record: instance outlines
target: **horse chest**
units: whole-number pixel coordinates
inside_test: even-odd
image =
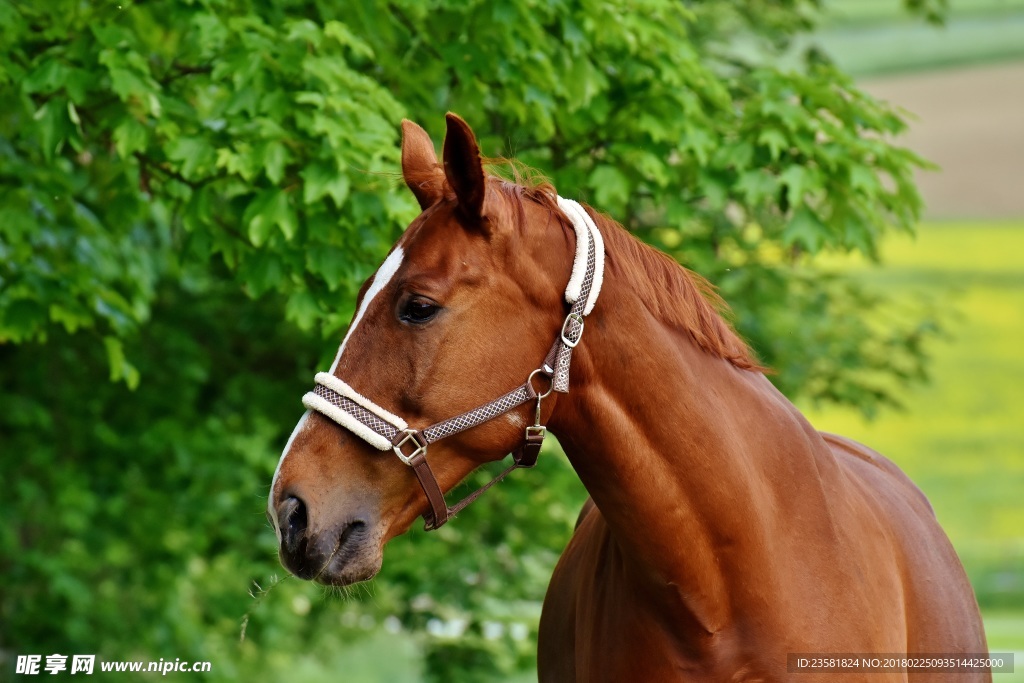
[[[706,635],[702,638],[690,630],[673,605],[644,581],[609,534],[596,508],[580,526],[560,559],[548,588],[541,620],[538,647],[539,681],[580,681],[597,682],[636,681],[723,680],[720,669],[706,665],[714,646]],[[740,677],[726,676],[724,680],[747,681],[769,680],[743,671],[738,663],[734,670]]]

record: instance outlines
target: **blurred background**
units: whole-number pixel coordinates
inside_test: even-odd
[[[732,307],[735,324],[777,374],[772,378],[822,429],[852,436],[895,460],[927,494],[969,573],[982,608],[992,651],[1016,651],[1019,671],[995,679],[1024,681],[1024,254],[1024,0],[772,0],[680,2],[314,2],[287,0],[100,4],[61,0],[40,4],[0,0],[0,370],[0,477],[6,524],[0,527],[0,681],[13,679],[18,654],[96,654],[99,660],[200,660],[213,665],[199,680],[408,681],[536,681],[535,637],[545,586],[586,494],[556,446],[434,535],[416,529],[389,544],[380,577],[341,593],[285,578],[264,512],[270,478],[315,370],[328,366],[353,310],[356,291],[417,211],[398,180],[398,122],[404,115],[423,124],[440,145],[445,110],[460,112],[476,130],[486,155],[513,154],[552,178],[563,195],[586,200],[714,282]]]
[[[1024,100],[1024,3],[1003,1],[951,2],[948,21],[943,28],[909,24],[890,3],[854,0],[827,3],[834,18],[818,31],[821,41],[866,91],[911,114],[903,143],[937,165],[916,175],[924,201],[924,215],[915,237],[891,238],[882,248],[883,266],[867,266],[863,259],[825,260],[886,291],[940,301],[947,312],[942,339],[931,347],[931,380],[922,387],[898,391],[903,407],[868,420],[850,410],[806,408],[817,428],[849,435],[891,456],[927,494],[970,575],[985,616],[990,649],[1017,652],[1017,673],[996,675],[996,680],[1024,680],[1024,447],[1024,398],[1014,379],[1024,374],[1024,352],[1018,340],[1024,329]]]

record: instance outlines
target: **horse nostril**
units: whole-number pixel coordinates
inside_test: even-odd
[[[354,520],[347,525],[343,530],[340,536],[338,547],[340,551],[354,536],[358,536],[366,527],[366,523],[361,520]]]
[[[304,539],[308,523],[307,508],[301,499],[292,496],[285,499],[278,507],[278,524],[281,531],[282,545],[290,552],[294,552],[300,542]]]

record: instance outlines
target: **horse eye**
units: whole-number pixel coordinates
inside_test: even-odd
[[[427,322],[435,317],[440,308],[437,304],[423,297],[416,296],[409,299],[405,304],[400,315],[400,319],[404,322],[414,324],[421,324]]]

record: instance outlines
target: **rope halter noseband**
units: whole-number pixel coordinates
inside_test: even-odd
[[[424,514],[425,529],[437,529],[514,469],[535,466],[547,430],[540,422],[541,401],[553,391],[568,393],[571,353],[581,339],[585,318],[593,309],[601,288],[604,266],[604,248],[602,236],[590,215],[577,202],[557,197],[558,206],[569,219],[576,234],[576,251],[570,279],[564,295],[571,308],[563,323],[559,335],[541,366],[531,372],[523,384],[502,396],[472,410],[421,429],[411,429],[405,420],[381,407],[332,374],[319,372],[315,377],[316,386],[301,399],[305,407],[319,412],[381,451],[392,450],[401,461],[412,468],[432,508]],[[429,444],[492,420],[530,401],[536,401],[535,422],[525,428],[524,442],[513,454],[513,463],[488,483],[450,508],[426,459]],[[533,386],[537,375],[548,380],[550,386],[541,393]]]

